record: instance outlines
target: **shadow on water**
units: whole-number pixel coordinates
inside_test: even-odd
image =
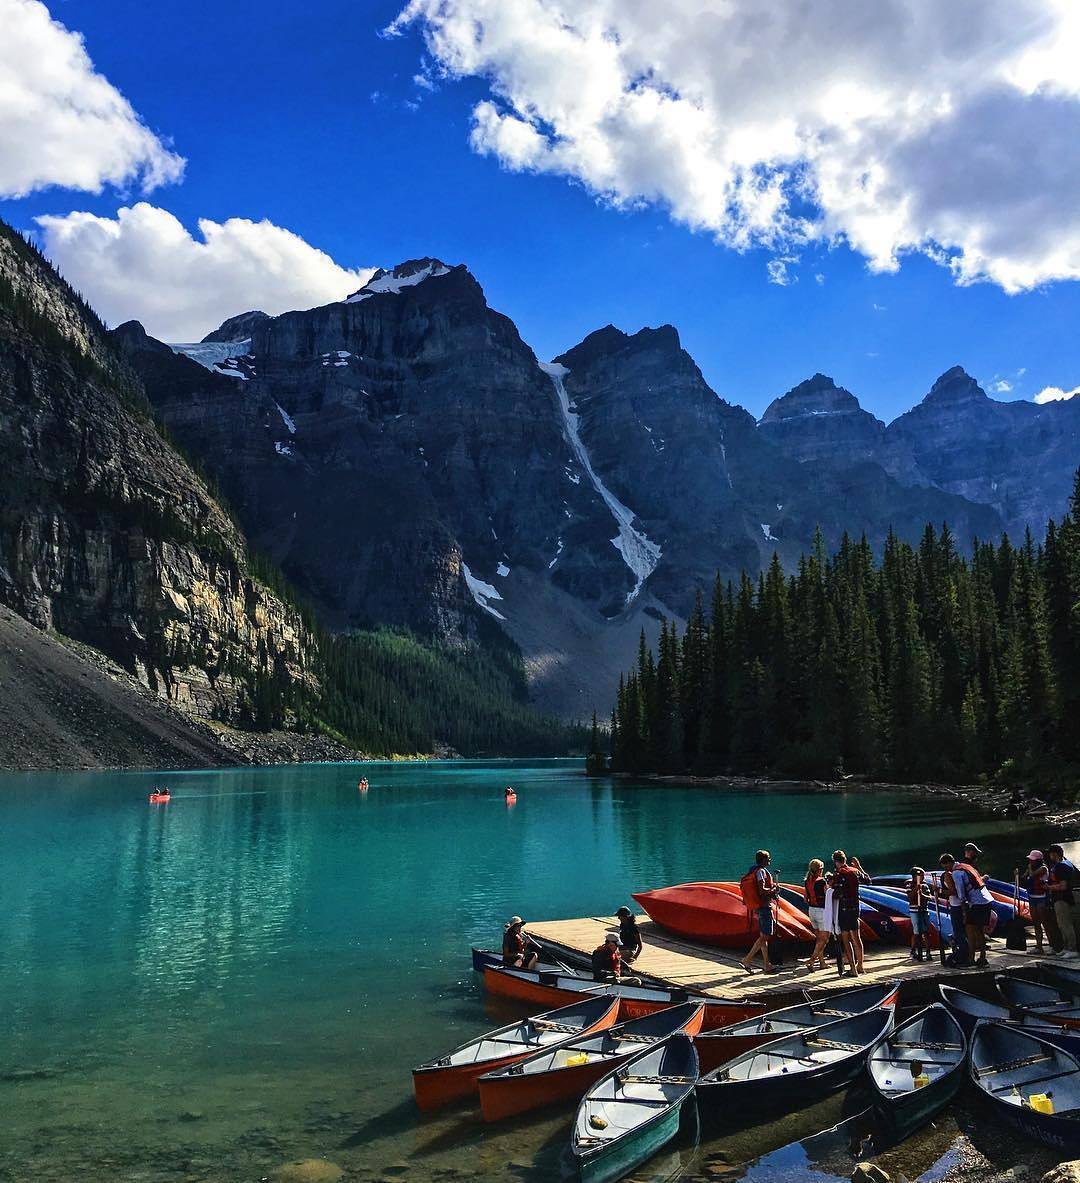
[[[362,1125],[339,1144],[343,1148],[352,1148],[369,1144],[384,1138],[399,1136],[412,1129],[418,1124],[419,1118],[414,1100],[410,1097],[389,1109],[368,1118]]]

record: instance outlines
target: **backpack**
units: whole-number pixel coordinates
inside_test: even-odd
[[[757,873],[764,868],[755,865],[739,881],[740,891],[744,905],[748,910],[756,910],[770,905],[772,901],[762,897],[761,886]],[[765,869],[765,885],[771,887],[772,883],[771,874]]]

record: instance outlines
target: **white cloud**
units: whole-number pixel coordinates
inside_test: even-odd
[[[193,236],[170,212],[144,202],[119,210],[114,220],[83,212],[37,218],[43,232],[45,252],[109,324],[133,318],[141,320],[151,335],[169,341],[196,341],[229,316],[255,307],[272,314],[340,300],[369,280],[372,269],[348,270],[295,234],[269,222],[233,218],[221,223],[199,220],[200,239]]]
[[[819,272],[815,274],[815,282],[820,286],[824,285],[825,281],[825,275]]]
[[[137,183],[144,192],[181,177],[185,161],[171,150],[143,123],[126,98],[95,69],[80,36],[52,19],[46,6],[36,0],[0,0],[0,196],[19,197],[51,185],[99,193],[106,184]]]
[[[410,0],[390,30],[419,26],[435,66],[448,76],[484,78],[491,93],[473,108],[472,145],[512,169],[570,175],[616,206],[665,205],[674,218],[737,249],[763,245],[780,255],[807,242],[846,240],[876,271],[895,271],[904,252],[921,251],[950,269],[960,284],[986,279],[1015,292],[1055,279],[1080,278],[1080,70],[1080,6],[1073,0],[886,0],[864,6],[845,0],[780,0],[764,5],[756,0],[581,0]]]
[[[788,286],[798,282],[798,276],[791,273],[789,267],[798,262],[798,258],[793,256],[779,256],[771,259],[767,262],[766,267],[768,282],[780,286]]]
[[[1009,380],[1004,378],[1000,378],[992,381],[988,386],[989,393],[1010,393],[1013,389],[1013,383]]]
[[[1080,386],[1075,387],[1067,391],[1059,387],[1049,386],[1042,389],[1034,398],[1035,403],[1040,404],[1056,401],[1063,401],[1068,400],[1080,394]]]

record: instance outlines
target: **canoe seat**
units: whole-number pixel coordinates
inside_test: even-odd
[[[963,1051],[963,1045],[958,1043],[923,1041],[913,1042],[898,1040],[890,1040],[889,1045],[895,1048],[936,1050],[945,1051]]]
[[[1021,1085],[1027,1088],[1043,1085],[1050,1081],[1075,1075],[1075,1070],[1070,1068],[1063,1071],[1052,1073],[1045,1076],[1013,1082],[998,1086],[991,1086],[987,1091],[991,1093],[1002,1093],[1015,1087],[1019,1089]]]
[[[627,1041],[635,1043],[654,1043],[661,1042],[670,1036],[662,1034],[652,1035],[615,1034],[609,1037],[614,1041]]]
[[[1040,1052],[1002,1064],[993,1064],[976,1069],[976,1076],[980,1078],[1014,1070],[1040,1063],[1050,1062],[1053,1058],[1049,1053]]]
[[[643,1075],[625,1074],[619,1073],[619,1078],[622,1083],[657,1084],[687,1084],[694,1083],[693,1078],[682,1076]]]
[[[805,1041],[806,1045],[818,1048],[827,1048],[853,1052],[857,1052],[865,1049],[865,1044],[844,1042],[816,1037],[808,1037]]]
[[[580,1034],[581,1028],[577,1026],[560,1023],[539,1019],[528,1020],[532,1026],[544,1030],[548,1030],[573,1034]]]

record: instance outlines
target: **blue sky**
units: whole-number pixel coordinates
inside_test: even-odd
[[[333,0],[160,4],[131,0],[52,0],[52,17],[82,34],[94,65],[130,102],[146,124],[188,160],[184,178],[145,197],[194,230],[199,219],[266,219],[297,234],[347,268],[385,265],[424,254],[470,265],[494,307],[510,315],[541,358],[552,357],[608,322],[627,330],[671,322],[717,392],[759,415],[770,399],[819,369],[854,391],[869,410],[889,420],[921,397],[939,373],[959,362],[986,385],[1004,378],[1013,390],[994,397],[1031,397],[1043,387],[1080,385],[1080,284],[1055,281],[1011,296],[990,282],[957,287],[949,271],[922,254],[906,255],[897,274],[874,274],[848,246],[803,245],[786,287],[768,281],[767,264],[776,252],[759,247],[740,252],[679,224],[658,204],[628,213],[599,202],[579,180],[511,171],[469,145],[473,107],[490,93],[484,77],[438,81],[432,91],[413,80],[428,52],[416,27],[394,38],[379,35],[402,5]],[[140,194],[107,185],[99,195],[54,186],[0,202],[0,215],[21,228],[32,229],[36,216],[84,210],[109,218]]]

